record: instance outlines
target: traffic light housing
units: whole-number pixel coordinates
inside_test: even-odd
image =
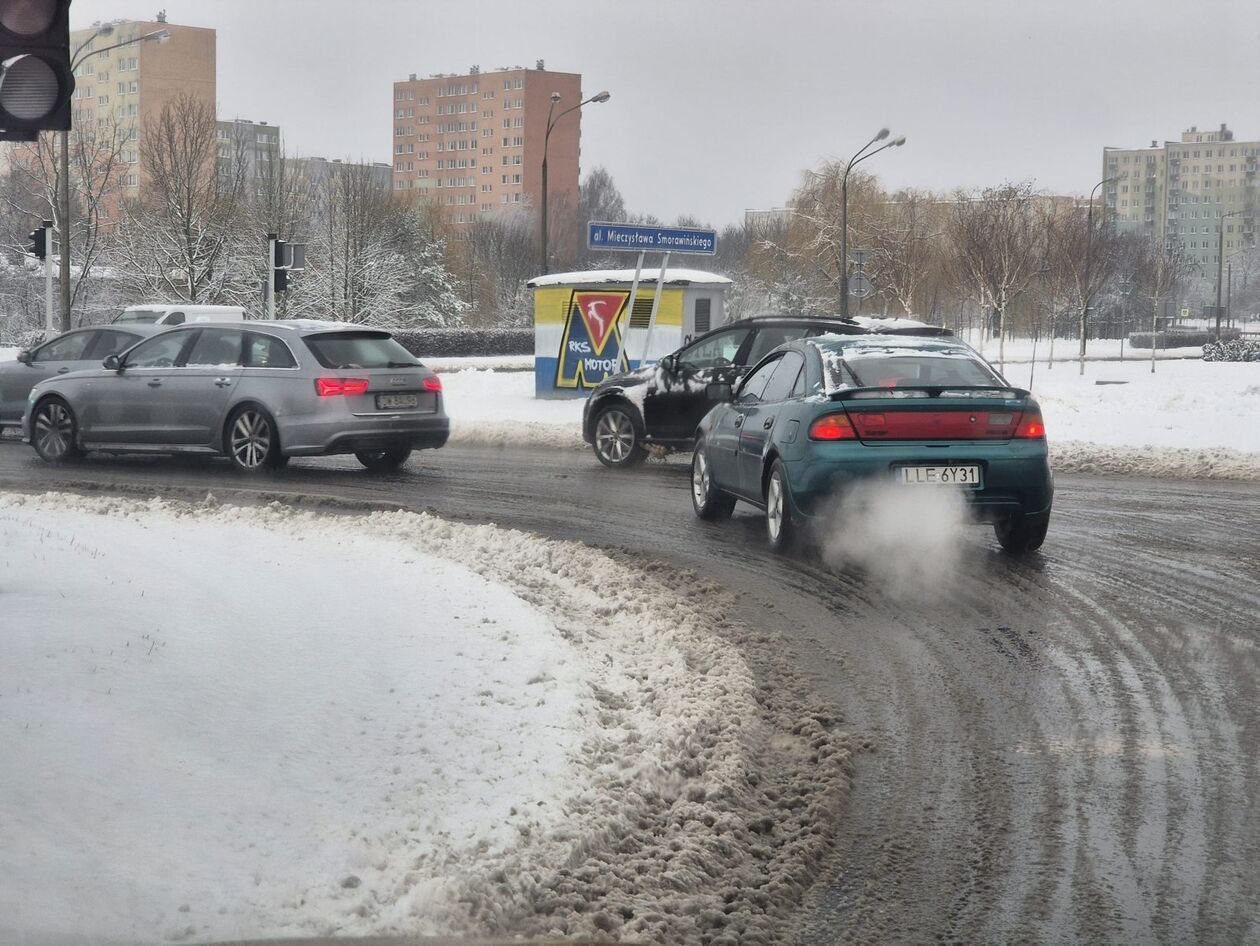
[[[32,140],[40,130],[68,130],[71,126],[71,98],[75,84],[70,62],[69,9],[71,0],[0,0],[0,140]]]
[[[30,242],[29,252],[39,259],[46,259],[47,255],[47,240],[50,227],[46,224],[28,234]]]
[[[273,273],[273,287],[275,291],[286,291],[288,287],[288,262],[286,258],[287,242],[276,239],[273,244],[274,252],[272,263]]]

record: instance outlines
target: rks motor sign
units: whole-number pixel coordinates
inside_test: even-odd
[[[558,357],[556,388],[594,388],[608,376],[620,372],[626,364],[623,358],[623,339],[621,331],[621,320],[630,295],[628,291],[575,291],[570,296]]]

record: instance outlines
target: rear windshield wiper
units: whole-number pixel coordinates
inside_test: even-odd
[[[386,367],[391,368],[413,367],[420,366],[420,362],[416,361],[406,362],[396,362],[392,361],[387,363]]]

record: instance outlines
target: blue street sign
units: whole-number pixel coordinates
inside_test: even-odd
[[[659,227],[605,222],[589,222],[588,227],[588,248],[594,250],[609,250],[635,252],[660,252],[693,254],[713,256],[716,252],[716,230]]]

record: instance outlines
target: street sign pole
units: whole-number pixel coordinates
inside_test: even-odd
[[[666,271],[671,253],[667,252],[663,256],[662,262],[658,272],[657,286],[649,317],[649,323],[645,340],[643,356],[640,362],[641,366],[647,361],[650,351],[650,344],[654,326],[656,321],[659,303],[664,291]]]
[[[631,369],[628,347],[629,330],[645,257],[645,251],[639,251],[637,263],[625,314],[625,324],[620,336],[621,341],[618,358],[625,358],[626,371]]]

